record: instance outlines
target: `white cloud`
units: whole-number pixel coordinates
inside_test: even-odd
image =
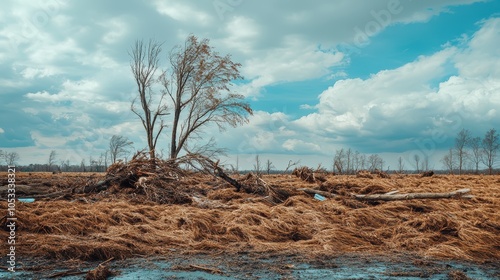
[[[457,55],[455,65],[459,71],[460,75],[470,78],[485,79],[496,78],[500,77],[500,59],[495,59],[500,57],[500,48],[497,47],[500,42],[499,34],[500,26],[500,18],[493,18],[483,22],[483,27],[473,35],[468,44],[468,47],[461,53]]]
[[[282,145],[286,150],[295,152],[299,153],[303,153],[307,154],[319,152],[321,150],[320,146],[314,143],[308,142],[298,139],[288,139]]]
[[[69,139],[66,138],[59,135],[54,135],[48,136],[44,135],[39,131],[31,131],[31,136],[37,146],[44,147],[62,147],[66,144]]]
[[[500,35],[497,31],[500,19],[489,19],[462,50],[452,46],[429,56],[423,56],[396,69],[380,71],[367,79],[347,79],[338,81],[319,96],[318,111],[305,116],[293,122],[302,129],[328,136],[352,136],[361,137],[364,146],[375,141],[372,137],[398,141],[407,137],[407,141],[441,129],[449,137],[454,135],[457,131],[449,129],[449,124],[433,121],[457,114],[460,118],[460,125],[470,129],[477,133],[482,133],[485,129],[498,126],[498,117],[497,108],[500,108],[500,72],[494,67],[500,65],[500,56],[497,49],[491,46],[500,44]],[[456,65],[459,75],[446,77],[450,63]],[[441,83],[435,85],[435,80],[444,79]],[[485,65],[486,70],[482,71],[481,65]]]
[[[107,44],[111,44],[115,43],[124,37],[127,33],[128,27],[127,23],[124,19],[120,18],[112,18],[114,19],[110,19],[106,20],[100,24],[103,27],[108,30],[102,37],[102,41]]]
[[[400,114],[408,113],[427,106],[428,101],[423,95],[431,91],[430,81],[444,74],[444,66],[454,53],[455,49],[447,49],[428,57],[420,57],[415,61],[393,70],[385,70],[373,75],[368,79],[364,80],[358,78],[337,81],[334,85],[319,95],[318,113],[313,113],[299,119],[295,123],[308,130],[315,131],[324,131],[334,133],[345,133],[349,134],[357,132],[364,133],[377,131],[380,127],[373,127],[373,119],[383,119],[396,118],[396,121],[402,121]],[[409,114],[409,118],[415,117]],[[371,126],[367,127],[368,122]]]
[[[4,129],[0,128],[0,134],[5,133]]]
[[[42,78],[52,76],[60,72],[56,69],[51,67],[40,68],[30,67],[26,67],[25,69],[21,71],[21,75],[26,79]]]
[[[90,102],[95,102],[103,99],[102,95],[98,94],[100,86],[96,81],[86,80],[76,81],[66,80],[62,85],[62,89],[59,93],[51,94],[46,91],[42,91],[34,93],[27,93],[26,96],[29,99],[40,102],[60,102],[67,101]]]
[[[226,32],[227,36],[221,40],[221,44],[225,45],[226,47],[231,49],[235,49],[245,54],[251,54],[254,48],[254,43],[258,38],[259,35],[262,31],[259,26],[253,19],[241,16],[235,16],[226,26]]]
[[[170,17],[178,21],[184,22],[197,23],[201,25],[210,23],[213,19],[213,17],[204,11],[197,9],[196,3],[191,3],[192,5],[187,4],[188,1],[181,2],[169,0],[170,1],[156,1],[155,4],[157,9],[159,13]]]
[[[246,96],[258,96],[261,88],[273,84],[286,82],[301,81],[318,78],[327,75],[330,71],[331,67],[341,65],[344,54],[337,52],[334,53],[319,49],[315,45],[304,41],[298,37],[292,36],[285,39],[284,46],[279,48],[258,53],[255,53],[255,56],[244,63],[245,66],[242,72],[246,79],[251,79],[251,82],[241,87],[242,94]]]

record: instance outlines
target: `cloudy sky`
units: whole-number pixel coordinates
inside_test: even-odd
[[[500,1],[454,0],[431,1],[391,0],[362,1],[358,0],[319,1],[283,0],[211,0],[201,1],[161,0],[125,1],[9,0],[3,1],[0,15],[0,150],[18,152],[21,157],[20,164],[46,163],[51,150],[57,150],[59,160],[68,160],[74,164],[104,152],[112,135],[124,135],[133,141],[136,149],[147,147],[141,122],[130,112],[130,103],[136,92],[129,64],[129,51],[135,40],[154,38],[163,42],[165,51],[183,42],[189,34],[208,39],[218,52],[232,54],[233,60],[242,64],[241,72],[245,79],[234,89],[247,97],[255,112],[247,125],[220,133],[215,129],[207,130],[205,140],[214,135],[219,146],[229,149],[226,163],[233,163],[239,154],[241,168],[251,168],[254,155],[259,154],[263,160],[270,159],[278,169],[284,169],[288,160],[302,159],[302,164],[330,166],[336,149],[349,147],[366,154],[377,153],[384,157],[388,166],[396,167],[395,159],[401,155],[406,159],[416,154],[430,156],[435,168],[442,168],[439,158],[452,144],[455,136],[463,127],[481,137],[490,128],[500,128]],[[169,140],[165,134],[157,148],[167,150]]]

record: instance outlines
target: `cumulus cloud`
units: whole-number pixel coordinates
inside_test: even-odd
[[[379,139],[393,140],[394,145],[403,145],[407,148],[411,147],[413,139],[428,136],[436,131],[443,131],[450,139],[458,131],[449,129],[449,120],[459,116],[460,127],[467,127],[480,136],[487,128],[498,126],[497,110],[500,106],[500,76],[496,67],[500,61],[497,48],[490,47],[500,42],[498,31],[499,18],[492,18],[484,23],[482,27],[472,38],[464,48],[449,47],[429,56],[423,56],[396,69],[380,71],[367,79],[346,79],[338,81],[319,96],[318,110],[293,122],[303,129],[311,132],[315,131],[325,136],[360,137],[362,146],[370,146],[370,142],[374,148],[390,148],[391,145],[381,145],[375,141]],[[455,64],[458,75],[450,75],[448,67]],[[485,71],[480,67],[474,68],[475,65],[485,65]],[[445,80],[436,84],[436,80]]]
[[[98,94],[99,89],[99,85],[97,82],[88,80],[74,81],[67,80],[63,82],[61,91],[55,94],[51,94],[47,91],[43,91],[34,93],[27,93],[26,96],[29,99],[40,102],[56,102],[73,101],[96,102],[103,99],[105,97]]]
[[[294,152],[308,154],[315,153],[321,150],[320,146],[317,144],[309,142],[306,142],[302,140],[298,139],[287,139],[282,145],[282,147],[289,151],[293,151]]]

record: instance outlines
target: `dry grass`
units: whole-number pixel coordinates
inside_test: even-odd
[[[391,253],[410,252],[421,256],[476,261],[498,261],[500,257],[500,176],[447,176],[435,175],[431,177],[392,175],[388,178],[365,178],[353,176],[329,176],[327,181],[320,184],[306,183],[299,178],[286,175],[271,175],[263,178],[269,183],[289,190],[293,195],[275,206],[254,200],[260,195],[237,192],[231,187],[206,177],[204,183],[194,180],[206,200],[213,202],[202,207],[195,203],[180,205],[160,204],[146,201],[146,194],[123,194],[120,198],[106,197],[85,202],[78,200],[56,200],[17,204],[18,227],[17,232],[17,254],[63,259],[104,260],[111,258],[120,259],[140,255],[168,255],[173,249],[187,253],[208,252],[268,252],[334,255],[346,252]],[[448,192],[461,188],[470,188],[475,198],[467,200],[455,199],[397,201],[368,204],[352,199],[349,193],[364,194],[382,193],[394,190],[402,192]],[[316,188],[338,194],[337,198],[319,202],[306,194],[297,195],[295,189],[304,187]],[[86,177],[69,174],[43,174],[50,184],[55,177],[76,181]],[[17,173],[19,180],[28,183],[32,180],[43,179],[34,174]],[[8,231],[0,231],[0,239],[6,240]],[[7,246],[1,246],[0,254],[7,254]],[[0,202],[0,207],[6,210],[7,202]]]

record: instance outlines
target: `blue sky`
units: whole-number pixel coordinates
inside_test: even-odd
[[[320,163],[329,167],[336,149],[351,148],[367,154],[379,153],[393,169],[399,156],[408,159],[407,168],[412,168],[412,155],[430,156],[433,168],[441,169],[440,159],[460,129],[467,128],[476,136],[482,136],[490,128],[500,129],[500,23],[500,1],[451,0],[435,1],[388,0],[366,1],[251,1],[247,0],[173,1],[84,1],[76,3],[64,0],[30,1],[5,1],[0,14],[0,150],[19,152],[21,164],[46,162],[51,150],[57,150],[59,159],[75,164],[104,153],[112,134],[125,135],[133,141],[136,149],[145,148],[146,142],[140,122],[130,111],[130,101],[136,92],[130,70],[128,51],[136,39],[154,38],[165,42],[164,49],[168,50],[191,34],[208,39],[220,53],[229,53],[243,65],[241,71],[246,80],[234,87],[235,91],[245,95],[255,111],[248,124],[221,133],[215,128],[207,129],[204,139],[215,137],[218,145],[228,149],[228,157],[223,160],[230,165],[239,155],[241,168],[251,168],[255,154],[272,161],[281,170],[291,158],[313,167]],[[166,134],[159,142],[160,149],[168,150],[168,138]]]

